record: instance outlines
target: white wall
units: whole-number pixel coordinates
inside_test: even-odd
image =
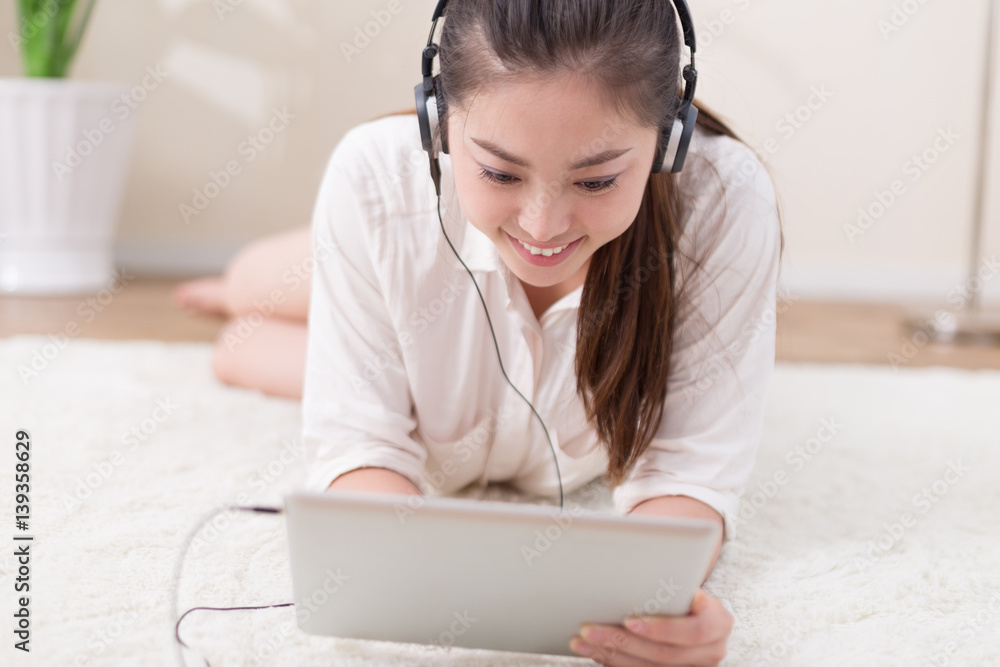
[[[966,277],[973,216],[981,86],[984,64],[986,0],[947,4],[894,0],[850,0],[818,3],[783,0],[700,0],[693,5],[702,37],[701,98],[723,110],[748,140],[760,149],[769,136],[776,139],[778,151],[768,158],[784,208],[787,252],[783,278],[791,289],[804,295],[838,298],[942,301]],[[825,87],[833,96],[817,109],[800,112],[810,118],[792,131],[778,123],[808,100],[813,87]],[[950,128],[959,137],[925,170],[916,167],[911,157],[933,148],[938,132]],[[858,209],[872,207],[877,214],[886,190],[895,200],[880,217],[860,225]],[[892,32],[893,7],[917,9]],[[902,195],[890,194],[895,180]],[[997,227],[997,208],[993,206],[993,227]],[[1000,295],[1000,280],[990,287]],[[995,142],[993,160],[1000,160]]]
[[[987,0],[935,3],[912,0],[851,0],[816,3],[787,0],[692,0],[690,4],[699,30],[699,98],[730,120],[743,137],[766,155],[779,192],[787,241],[783,282],[796,297],[944,301],[948,293],[965,280],[971,232]],[[170,75],[141,105],[132,171],[119,228],[118,260],[126,266],[158,272],[218,271],[239,246],[260,236],[308,223],[324,162],[344,130],[371,117],[410,106],[434,0],[402,0],[398,15],[391,0],[316,1],[312,0],[100,0],[74,76],[139,83],[147,67],[159,66]],[[197,216],[185,222],[179,210],[228,160],[239,160],[243,172]],[[266,126],[275,106],[296,116],[251,163],[239,151],[240,143]],[[852,244],[844,225],[857,224],[857,208],[872,206],[896,179],[903,193],[867,230],[856,228]],[[939,131],[951,128],[959,137],[918,179],[908,165],[911,156],[932,147]],[[379,11],[388,23],[350,62],[341,50],[373,17]],[[1000,195],[991,199],[987,254],[1000,254]],[[918,8],[896,32],[881,35],[878,22],[906,3]],[[1000,131],[993,132],[991,191],[1000,193]],[[12,48],[0,44],[0,76],[18,74],[19,64]],[[832,97],[812,110],[805,107],[815,89],[827,89]],[[13,9],[0,10],[0,35],[13,30]],[[782,120],[795,111],[810,118],[794,129]],[[1000,279],[985,286],[1000,302]],[[216,7],[235,5],[222,16]]]
[[[997,8],[995,18],[995,33],[997,42],[994,46],[996,56],[993,61],[992,79],[993,83],[991,113],[992,121],[989,133],[989,160],[986,185],[987,197],[985,212],[987,223],[983,240],[984,256],[991,259],[995,257],[1000,258],[1000,2],[994,0],[994,4]],[[1000,280],[993,280],[985,284],[983,292],[986,304],[992,306],[1000,303]]]
[[[347,129],[372,117],[413,106],[413,88],[419,79],[419,58],[436,0],[146,0],[99,0],[73,76],[83,79],[104,79],[137,85],[144,79],[147,67],[163,69],[168,77],[140,103],[131,175],[119,225],[116,259],[123,265],[155,272],[217,272],[241,245],[267,234],[308,224],[323,168],[332,148]],[[185,220],[179,206],[193,203],[195,188],[202,189],[231,160],[238,160],[242,172],[198,215]],[[266,127],[276,107],[296,116],[251,163],[239,145]],[[373,20],[372,11],[388,25],[376,24],[369,44],[348,61],[340,47]],[[0,46],[0,76],[19,75],[20,65],[6,38]],[[0,36],[14,30],[12,2],[0,7]]]

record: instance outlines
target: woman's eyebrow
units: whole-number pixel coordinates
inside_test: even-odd
[[[591,166],[602,164],[617,158],[631,150],[631,148],[625,149],[609,149],[578,161],[571,166],[571,170],[576,170]],[[483,139],[471,138],[472,141],[488,152],[503,160],[524,168],[530,168],[530,164],[525,160],[511,154],[502,148],[487,140]]]

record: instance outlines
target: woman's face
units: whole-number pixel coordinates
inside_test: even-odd
[[[603,106],[597,94],[581,77],[569,75],[504,85],[478,94],[468,109],[449,109],[448,141],[458,199],[468,221],[492,240],[505,264],[525,284],[541,288],[563,285],[571,289],[583,284],[591,255],[600,247],[624,233],[638,212],[655,154],[658,129],[639,126]],[[547,250],[567,246],[559,254],[533,254],[517,241]]]

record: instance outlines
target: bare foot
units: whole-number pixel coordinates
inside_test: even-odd
[[[228,311],[224,297],[224,283],[221,277],[207,277],[184,282],[177,286],[172,293],[174,304],[183,309],[197,313],[227,315]]]

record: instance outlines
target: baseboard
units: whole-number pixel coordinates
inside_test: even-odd
[[[787,264],[781,268],[781,290],[793,300],[840,301],[926,304],[953,310],[957,309],[956,299],[960,289],[968,280],[967,270],[960,266],[949,269],[901,269],[841,267],[803,268]],[[200,242],[161,242],[128,240],[116,241],[115,250],[116,265],[134,274],[183,277],[221,274],[229,261],[248,241],[210,243]],[[1000,307],[1000,275],[983,281],[980,289],[983,305],[991,308]]]
[[[1000,273],[990,276],[984,270],[985,280],[971,280],[965,267],[938,269],[843,267],[804,268],[785,265],[781,269],[780,288],[790,294],[791,298],[815,301],[842,301],[880,303],[906,303],[919,304],[957,311],[962,307],[963,296],[966,303],[971,301],[972,292],[977,290],[983,306],[993,308],[1000,307]]]
[[[115,242],[114,253],[116,267],[137,275],[172,277],[188,277],[208,275],[221,275],[230,259],[250,241],[210,242],[172,242],[120,239]]]

